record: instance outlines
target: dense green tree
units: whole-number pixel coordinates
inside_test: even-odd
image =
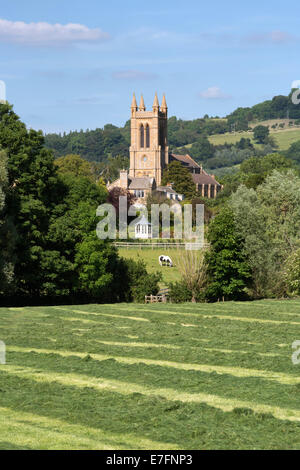
[[[60,184],[55,170],[52,153],[45,149],[42,133],[32,130],[28,130],[13,111],[11,106],[7,104],[0,104],[0,145],[6,151],[8,159],[8,179],[11,190],[8,195],[6,212],[9,220],[13,223],[17,232],[15,249],[16,253],[15,270],[15,277],[18,293],[23,294],[37,295],[40,291],[42,271],[40,266],[42,254],[47,248],[45,235],[48,229],[50,215],[61,194]]]
[[[215,152],[215,147],[211,144],[206,136],[200,136],[197,140],[197,141],[193,143],[189,150],[189,154],[196,160],[194,161],[201,162],[206,161],[213,157]]]
[[[83,131],[73,131],[67,134],[47,134],[45,137],[45,145],[54,152],[55,158],[69,154],[78,154],[88,161],[101,162],[106,161],[109,155],[115,156],[120,154],[129,157],[128,132],[128,125],[120,129],[108,123],[103,129],[99,129]]]
[[[144,303],[145,299],[145,295],[156,295],[159,290],[159,282],[161,281],[162,277],[160,272],[149,273],[147,272],[145,262],[141,259],[134,260],[130,258],[127,262],[126,271],[126,275],[123,281],[123,286],[127,278],[128,287],[126,288],[127,293],[127,300],[132,300],[136,302]]]
[[[298,105],[293,104],[291,100],[293,89],[289,95],[290,96],[285,96],[281,95],[273,97],[272,100],[268,100],[261,103],[256,104],[251,108],[238,108],[232,113],[228,116],[227,115],[229,125],[230,124],[234,123],[238,124],[243,121],[247,123],[254,120],[261,121],[271,119],[282,119],[287,117],[287,111],[291,119],[296,119],[300,117],[300,110]],[[240,128],[235,130],[241,130]]]
[[[285,152],[285,156],[290,159],[296,161],[299,165],[300,163],[300,140],[291,144],[287,151]]]
[[[14,262],[14,252],[15,232],[10,220],[7,216],[6,207],[6,198],[7,198],[9,189],[8,184],[7,156],[5,151],[0,150],[0,293],[7,293],[13,282]]]
[[[238,149],[242,150],[249,149],[254,149],[254,147],[249,138],[241,138],[235,145]]]
[[[284,269],[285,261],[299,246],[300,220],[300,178],[291,170],[284,174],[274,170],[256,190],[248,189],[241,185],[231,199],[230,204],[235,216],[236,232],[244,239],[243,252],[246,256],[250,265],[253,279],[252,290],[253,295],[258,297],[283,295],[288,289],[284,284]]]
[[[104,186],[93,183],[89,176],[75,176],[82,171],[73,167],[67,172],[58,172],[53,155],[44,146],[44,140],[41,133],[26,128],[13,111],[11,105],[3,104],[0,107],[0,144],[7,154],[7,178],[5,172],[1,171],[1,191],[4,183],[9,189],[6,195],[5,217],[8,222],[12,221],[16,231],[14,251],[9,260],[14,261],[14,294],[34,298],[46,296],[81,295],[95,295],[97,284],[97,268],[99,277],[99,286],[103,280],[108,264],[112,265],[112,258],[118,263],[117,253],[106,248],[109,244],[105,245],[101,242],[90,243],[90,238],[95,232],[97,222],[96,207],[107,200],[107,191]],[[84,282],[86,270],[80,262],[89,248],[91,259],[101,258],[101,267],[97,263],[89,287]],[[7,251],[9,246],[8,237],[1,236],[1,242]],[[95,248],[95,255],[90,251]],[[94,288],[92,284],[93,278],[95,282]]]
[[[114,268],[118,261],[117,260],[116,252],[112,245],[103,240],[99,240],[96,236],[91,234],[90,237],[85,238],[81,243],[76,246],[75,264],[75,268],[78,273],[78,277],[76,281],[76,286],[79,292],[88,297],[96,299],[102,302],[109,301],[114,297],[110,291],[114,289]]]
[[[163,172],[162,185],[165,185],[169,183],[173,183],[173,187],[175,191],[181,194],[184,194],[187,198],[191,198],[195,191],[195,185],[193,181],[191,172],[186,168],[182,166],[180,162],[176,161],[172,161]]]
[[[65,156],[60,157],[55,160],[55,164],[58,168],[58,173],[62,174],[69,173],[73,174],[75,176],[84,176],[88,178],[92,181],[96,181],[96,176],[93,172],[93,167],[89,162],[78,155],[74,154],[70,154]]]
[[[255,139],[257,143],[262,144],[266,143],[269,135],[269,128],[265,126],[261,125],[257,125],[253,130],[254,139]]]
[[[284,276],[287,286],[288,292],[294,295],[300,295],[300,249],[296,249],[298,250],[293,251],[287,259],[285,263]]]
[[[282,155],[278,153],[273,153],[262,157],[258,156],[251,157],[242,162],[238,171],[232,173],[224,176],[221,180],[222,184],[224,184],[224,190],[219,195],[219,199],[220,201],[224,200],[235,191],[236,191],[240,184],[244,184],[246,187],[255,189],[264,182],[267,176],[271,174],[274,169],[276,169],[282,173],[286,173],[288,169],[293,168],[294,165],[292,161],[286,158]]]
[[[224,297],[226,300],[246,298],[246,289],[251,281],[251,271],[246,257],[243,251],[243,239],[237,232],[234,215],[231,209],[227,208],[223,208],[221,212],[217,215],[209,225],[208,240],[211,246],[210,250],[206,254],[206,258],[208,278],[208,286],[206,292],[207,297],[212,300]]]
[[[120,170],[125,169],[129,169],[129,158],[121,155],[118,155],[114,157],[110,155],[109,157],[108,155],[108,160],[99,164],[99,173],[103,178],[106,182],[110,182],[114,181],[119,178],[120,174]]]
[[[8,178],[7,165],[7,157],[5,152],[0,150],[0,213],[3,211],[5,203],[5,193],[7,189]]]
[[[237,149],[234,145],[233,147],[216,150],[215,156],[203,162],[206,168],[213,169],[228,166],[228,167],[239,164],[251,157],[253,155],[253,151],[249,148],[241,149],[243,150]]]
[[[300,178],[294,171],[289,170],[284,174],[275,169],[266,179],[264,183],[257,188],[257,194],[260,201],[264,208],[267,215],[267,222],[268,230],[275,242],[278,249],[278,257],[280,254],[285,258],[291,250],[295,249],[299,243],[300,223]]]
[[[244,241],[242,248],[244,256],[247,258],[252,275],[251,294],[255,297],[263,297],[271,294],[270,286],[274,281],[274,275],[278,270],[278,263],[271,238],[267,230],[267,215],[265,210],[262,206],[254,189],[249,189],[242,184],[231,197],[230,206],[234,214],[235,222],[236,232]]]
[[[269,175],[275,168],[279,171],[283,171],[293,167],[293,162],[282,155],[278,153],[273,153],[262,157],[253,157],[248,159],[241,164],[240,169],[241,172],[247,174],[261,174],[265,176]]]

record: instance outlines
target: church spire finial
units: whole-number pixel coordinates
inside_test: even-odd
[[[168,108],[167,109],[166,97],[165,99],[165,94],[163,94],[162,102],[161,106],[161,110],[164,112],[166,112]]]
[[[153,105],[153,110],[155,109],[159,109],[159,103],[157,95],[157,92],[155,92],[155,95]]]
[[[135,94],[134,92],[133,95],[131,106],[131,109],[133,109],[137,110],[137,104]]]
[[[143,95],[141,95],[141,97],[139,107],[139,111],[144,111],[146,110],[144,102]]]

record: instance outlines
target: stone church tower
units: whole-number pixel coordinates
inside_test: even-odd
[[[169,154],[167,134],[167,106],[164,94],[160,107],[157,94],[155,94],[152,110],[147,112],[142,95],[139,106],[137,104],[135,95],[133,94],[131,109],[131,135],[130,156],[130,166],[129,171],[124,169],[120,171],[120,177],[112,183],[107,182],[107,187],[109,191],[117,187],[128,191],[134,195],[138,202],[144,203],[148,195],[155,191],[159,192],[169,199],[178,200],[183,200],[184,196],[177,193],[172,187],[172,181],[165,186],[161,186],[162,172],[169,162],[176,161],[191,172],[192,178],[195,184],[195,189],[201,196],[214,199],[223,187],[216,180],[214,175],[210,175],[204,171],[202,167],[188,154],[184,155]]]
[[[169,159],[167,135],[167,106],[164,94],[160,107],[157,95],[156,93],[151,111],[147,111],[145,107],[143,95],[138,108],[135,95],[133,97],[131,107],[131,135],[130,158],[130,165],[129,176],[132,178],[141,178],[145,177],[154,178],[157,187],[161,184],[162,171],[168,163]]]

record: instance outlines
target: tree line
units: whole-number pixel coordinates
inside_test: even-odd
[[[192,120],[183,120],[173,116],[168,119],[168,136],[170,152],[183,154],[188,153],[198,162],[211,169],[226,167],[241,163],[251,152],[251,156],[255,156],[255,149],[242,138],[239,145],[222,145],[216,146],[210,143],[208,137],[217,134],[223,134],[230,131],[249,130],[249,121],[291,117],[291,119],[300,119],[300,107],[292,103],[291,92],[289,96],[280,95],[251,107],[237,109],[224,118],[206,116]],[[127,121],[123,127],[119,127],[109,124],[94,130],[83,130],[60,134],[45,134],[45,146],[53,151],[56,158],[70,154],[78,154],[88,161],[98,163],[101,174],[112,176],[106,168],[115,166],[112,161],[116,158],[122,159],[122,166],[126,168],[129,164],[130,128],[130,121]],[[274,140],[268,136],[269,132],[267,127],[258,124],[254,130],[254,138],[257,143],[267,146],[266,150],[262,149],[264,156],[276,148]],[[113,176],[116,172],[112,170]]]
[[[106,302],[128,301],[140,299],[146,294],[156,293],[158,288],[159,274],[148,274],[143,262],[127,261],[119,257],[117,251],[109,240],[99,240],[96,235],[96,225],[99,220],[96,216],[96,208],[107,200],[108,195],[106,187],[101,180],[96,184],[91,171],[80,157],[70,159],[69,164],[61,162],[56,163],[51,151],[45,148],[43,134],[34,130],[27,130],[9,104],[0,104],[0,303],[16,304],[29,303],[85,302],[89,301]]]

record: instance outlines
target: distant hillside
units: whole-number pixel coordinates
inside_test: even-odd
[[[292,103],[292,91],[288,96],[280,95],[276,96],[271,99],[255,105],[251,107],[239,108],[227,116],[228,121],[228,125],[236,130],[246,130],[252,121],[261,121],[273,119],[291,119],[296,120],[300,119],[300,106]]]
[[[107,161],[110,156],[114,157],[118,155],[128,156],[129,152],[130,138],[130,122],[128,121],[123,128],[119,128],[110,124],[105,125],[103,129],[74,131],[69,133],[59,134],[49,134],[45,135],[45,144],[47,148],[53,150],[55,157],[59,157],[69,154],[79,154],[88,161],[101,162]]]
[[[46,147],[53,150],[55,157],[59,157],[71,153],[79,154],[84,158],[90,161],[101,162],[106,162],[110,156],[114,157],[118,155],[129,156],[130,134],[130,121],[127,121],[124,127],[119,128],[110,124],[105,125],[103,129],[74,131],[69,133],[59,134],[45,134],[45,143]],[[175,151],[177,147],[181,147],[197,140],[203,136],[207,136],[215,134],[220,134],[230,131],[226,119],[202,118],[189,121],[184,121],[171,116],[168,120],[168,138],[171,151]]]
[[[292,143],[300,140],[300,126],[286,127],[282,129],[278,128],[272,129],[273,124],[269,119],[268,124],[270,131],[270,136],[274,138],[275,141],[278,146],[279,151],[288,149]],[[217,134],[209,136],[209,140],[214,146],[218,146],[228,144],[235,144],[240,141],[241,138],[248,138],[252,143],[258,147],[261,145],[255,143],[253,137],[253,133],[250,131],[240,131],[238,132],[226,133],[221,135]],[[261,123],[265,126],[267,124]]]
[[[211,162],[215,168],[239,164],[246,157],[247,151],[243,155],[228,157],[223,161],[218,153],[216,161],[209,161],[216,158],[216,153],[222,151],[222,147],[228,147],[237,145],[241,139],[249,139],[252,147],[260,150],[262,146],[254,143],[252,129],[259,124],[268,126],[275,145],[277,144],[279,150],[287,150],[292,143],[300,140],[300,106],[294,105],[291,101],[291,95],[287,96],[278,95],[272,99],[247,108],[239,108],[224,118],[204,116],[198,119],[186,121],[173,116],[168,119],[168,136],[170,151],[178,153],[189,152],[193,158],[209,167]],[[72,153],[78,154],[87,160],[97,162],[105,165],[111,157],[122,156],[129,157],[130,133],[130,121],[126,121],[124,127],[118,127],[111,124],[105,125],[103,129],[73,131],[67,134],[46,134],[45,139],[46,148],[52,149],[56,157]],[[239,150],[245,150],[244,144],[239,146]],[[245,148],[249,151],[248,143]]]

